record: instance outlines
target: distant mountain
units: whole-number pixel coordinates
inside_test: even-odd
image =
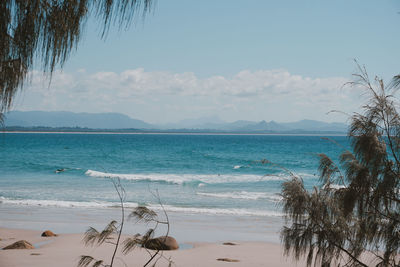
[[[281,125],[293,130],[302,130],[306,129],[310,131],[335,131],[346,132],[348,127],[346,124],[342,123],[328,123],[319,121],[311,120],[301,120],[301,121],[289,123],[281,123]]]
[[[159,132],[217,132],[256,133],[288,133],[292,134],[301,133],[346,133],[348,125],[341,123],[330,123],[312,120],[304,120],[288,123],[280,123],[273,121],[268,122],[264,120],[259,122],[240,120],[233,122],[226,122],[216,117],[206,117],[194,119],[188,119],[175,123],[160,125],[153,125],[140,120],[130,118],[129,116],[118,113],[95,113],[52,112],[34,111],[29,111],[25,112],[19,111],[13,111],[6,114],[5,123],[6,127],[54,127],[56,128],[75,127],[95,129],[135,129]]]
[[[244,120],[240,120],[233,122],[226,125],[227,128],[234,129],[239,129],[243,128],[250,127],[257,124],[257,122],[250,121]]]
[[[15,126],[32,127],[36,126],[53,127],[83,127],[97,129],[121,129],[125,128],[146,129],[156,128],[152,125],[140,120],[130,118],[129,116],[118,113],[83,113],[63,112],[65,111],[57,112],[31,111],[22,112],[24,111],[12,111],[6,114],[5,122],[5,126]]]
[[[183,124],[181,122],[173,124],[163,125],[163,129],[179,129],[192,130],[196,131],[201,129],[225,132],[238,132],[269,133],[296,133],[325,132],[346,133],[347,129],[347,125],[343,123],[329,123],[312,120],[305,120],[289,123],[280,123],[273,121],[267,122],[264,120],[259,122],[240,120],[230,123],[222,121],[218,122],[212,121],[207,121],[203,119],[196,124],[196,120],[185,120]],[[190,121],[190,124],[186,123]]]
[[[243,125],[240,127],[236,127],[235,130],[237,131],[244,132],[248,131],[261,132],[283,132],[289,130],[289,129],[282,125],[273,121],[267,122],[264,120],[257,123],[255,122],[251,122],[248,124]],[[234,123],[234,125],[239,125],[236,123]],[[243,122],[240,123],[243,124]]]
[[[226,124],[226,122],[222,120],[217,116],[210,116],[208,117],[202,117],[191,119],[185,119],[175,123],[171,123],[160,125],[159,126],[160,129],[211,129],[215,129],[220,130],[221,126]]]

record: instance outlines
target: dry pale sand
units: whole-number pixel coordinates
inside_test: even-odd
[[[26,266],[35,267],[66,267],[77,266],[80,255],[90,255],[97,259],[104,259],[108,264],[113,249],[108,245],[104,245],[96,248],[90,247],[85,247],[81,241],[83,234],[62,234],[56,237],[41,237],[39,231],[0,228],[0,249],[14,242],[22,239],[28,241],[38,247],[30,250],[0,250],[0,267]],[[193,248],[164,252],[163,256],[172,260],[174,264],[171,266],[230,266],[234,267],[243,266],[305,266],[304,262],[294,262],[289,258],[284,257],[281,246],[274,244],[258,242],[234,242],[238,245],[224,245],[221,243],[193,243]],[[125,265],[119,259],[114,266],[142,266],[149,258],[148,253],[143,249],[138,249],[127,255],[118,254],[117,256],[123,260]],[[160,259],[157,266],[168,266],[168,261],[164,259]],[[231,262],[217,261],[221,258],[225,258],[237,260],[239,262]]]

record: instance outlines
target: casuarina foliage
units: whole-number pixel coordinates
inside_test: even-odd
[[[400,117],[398,111],[398,100],[395,96],[396,90],[400,83],[398,76],[386,87],[382,79],[376,78],[371,81],[364,67],[359,66],[359,73],[353,76],[357,79],[349,85],[365,88],[369,97],[369,102],[363,106],[362,113],[356,113],[352,116],[348,134],[350,140],[352,151],[344,150],[340,157],[338,165],[325,154],[320,154],[320,179],[321,185],[307,191],[300,177],[293,176],[291,180],[284,182],[282,192],[283,204],[286,220],[286,225],[281,232],[281,238],[286,254],[292,254],[296,259],[305,256],[307,260],[307,265],[334,266],[400,266],[400,177]]]
[[[151,8],[152,0],[28,0],[0,0],[0,7],[0,116],[9,109],[14,95],[23,85],[29,72],[34,66],[51,74],[57,65],[62,66],[72,51],[76,48],[86,22],[90,16],[95,17],[103,23],[102,37],[105,37],[110,25],[114,23],[122,27],[128,27],[138,13],[144,14]]]

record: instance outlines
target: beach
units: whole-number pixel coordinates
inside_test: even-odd
[[[291,259],[283,255],[283,251],[279,243],[279,230],[282,223],[282,218],[276,217],[243,217],[220,215],[187,214],[178,212],[168,212],[170,224],[170,235],[177,239],[180,247],[177,251],[165,251],[157,266],[168,266],[167,259],[171,258],[175,266],[303,266],[301,262],[296,264]],[[98,247],[85,246],[82,241],[84,233],[90,225],[101,231],[112,219],[120,220],[120,208],[83,208],[0,204],[0,249],[19,240],[26,240],[36,248],[23,250],[0,250],[0,266],[39,266],[43,267],[52,266],[76,266],[81,255],[89,255],[97,259],[110,260],[113,249],[108,243]],[[127,255],[123,255],[120,249],[117,255],[129,266],[142,266],[150,257],[144,249],[137,249]],[[144,233],[151,225],[135,223],[126,219],[122,240],[128,236],[138,233]],[[59,236],[53,237],[41,237],[41,233],[46,230],[51,230]],[[159,227],[155,236],[165,234],[165,228]],[[116,262],[116,266],[124,266],[123,262]],[[223,245],[223,243],[232,243],[236,245]]]
[[[82,240],[86,229],[91,225],[101,231],[111,219],[120,220],[120,211],[119,207],[98,209],[89,208],[37,206],[0,204],[0,249],[19,240],[26,240],[36,248],[23,250],[0,250],[0,266],[14,267],[25,266],[41,267],[54,266],[76,266],[81,255],[89,255],[97,259],[109,261],[114,247],[107,244],[97,247],[85,246]],[[297,264],[283,254],[283,250],[279,243],[279,227],[282,222],[282,218],[248,217],[237,218],[237,216],[187,214],[176,212],[169,212],[170,230],[170,235],[177,239],[180,247],[177,251],[165,251],[157,266],[168,266],[167,259],[171,258],[175,266],[303,266],[301,262]],[[137,249],[127,255],[123,255],[120,250],[117,255],[129,266],[142,266],[150,257],[144,249]],[[149,225],[134,223],[126,220],[122,240],[129,235],[145,232]],[[51,230],[59,236],[53,237],[41,237],[41,233],[46,230]],[[165,234],[165,228],[159,228],[157,234],[161,235]],[[116,262],[116,266],[124,266],[123,262]]]
[[[97,259],[109,260],[112,254],[112,246],[106,244],[98,248],[87,247],[81,242],[83,234],[60,234],[56,237],[40,237],[41,231],[3,228],[0,228],[0,237],[1,235],[0,248],[18,240],[27,240],[36,246],[34,249],[0,250],[0,265],[10,267],[30,266],[33,267],[48,267],[52,266],[67,267],[76,266],[81,255],[89,255]],[[247,242],[242,241],[233,243],[236,245],[225,245],[221,242],[210,243],[200,242],[193,242],[191,248],[181,249],[174,251],[163,251],[163,257],[159,261],[157,266],[168,266],[168,261],[165,259],[171,259],[174,266],[283,266],[304,266],[304,262],[293,262],[291,259],[284,256],[281,246],[277,244],[262,242]],[[137,249],[127,255],[117,254],[117,257],[122,259],[128,266],[143,266],[145,262],[149,259],[148,253],[143,249]],[[120,259],[115,266],[124,266]],[[232,260],[231,262],[225,260]]]
[[[23,250],[0,250],[0,266],[15,267],[25,266],[42,267],[58,266],[62,267],[76,266],[81,255],[89,255],[97,259],[102,259],[109,262],[113,249],[108,243],[98,247],[85,246],[82,240],[86,229],[91,225],[101,231],[112,219],[119,220],[121,210],[117,208],[89,208],[38,206],[0,204],[0,249],[19,240],[25,240],[31,243],[36,248]],[[283,255],[283,250],[279,243],[279,233],[282,218],[246,217],[238,218],[237,216],[186,214],[177,212],[168,212],[170,224],[170,235],[177,239],[180,247],[177,251],[165,251],[157,266],[168,266],[167,259],[171,258],[175,266],[304,266],[303,262],[295,263],[289,258]],[[123,255],[120,249],[117,255],[129,266],[142,266],[150,257],[144,249],[136,249],[127,255]],[[138,224],[126,219],[122,240],[128,236],[138,233],[144,233],[149,226],[145,224]],[[41,237],[41,233],[46,230],[51,230],[59,236],[53,237]],[[155,235],[164,235],[166,229],[161,227]],[[115,266],[126,266],[121,262],[117,261]],[[234,244],[236,245],[224,245],[223,243]],[[221,260],[232,260],[231,262]]]

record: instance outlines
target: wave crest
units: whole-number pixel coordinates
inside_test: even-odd
[[[94,202],[96,201],[88,202],[67,201],[53,200],[43,200],[21,199],[13,199],[2,197],[0,197],[0,204],[22,205],[31,206],[56,207],[65,208],[118,208],[120,207],[118,202]],[[170,205],[163,205],[166,212],[173,212],[191,214],[198,214],[221,215],[244,216],[252,216],[269,217],[274,216],[278,217],[282,216],[282,213],[275,211],[260,210],[238,209],[226,208],[228,209],[218,208],[210,208],[188,207],[182,207]],[[146,206],[154,210],[158,211],[162,211],[162,209],[159,205],[155,204],[150,204]],[[124,205],[127,208],[133,208],[138,206],[138,203],[130,202],[125,202]]]
[[[198,192],[195,194],[208,197],[222,198],[241,199],[251,200],[266,199],[267,199],[271,201],[277,202],[281,200],[281,199],[282,198],[275,194],[260,192],[251,192],[243,191],[237,192],[238,191],[234,192],[216,193]]]
[[[237,183],[250,182],[270,181],[274,181],[285,180],[285,177],[277,175],[270,175],[266,176],[247,174],[243,174],[239,175],[235,174],[226,174],[222,175],[218,174],[217,175],[213,174],[208,175],[202,174],[126,174],[108,173],[91,170],[87,170],[85,174],[90,177],[105,178],[118,178],[128,180],[139,181],[162,182],[177,184],[197,183],[198,184],[202,183],[207,184]]]

